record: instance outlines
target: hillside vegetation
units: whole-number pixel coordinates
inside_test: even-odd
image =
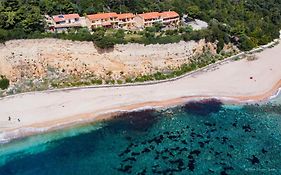
[[[196,40],[204,38],[211,42],[218,41],[218,49],[222,48],[225,43],[232,42],[238,46],[241,50],[249,50],[255,46],[267,43],[273,39],[278,37],[281,23],[281,1],[275,0],[270,0],[266,1],[260,0],[250,0],[246,1],[234,0],[215,0],[211,1],[207,0],[110,0],[4,0],[0,2],[0,41],[5,41],[11,39],[50,37],[75,40],[87,40],[94,41],[99,47],[104,48],[113,47],[114,44],[119,43],[136,42],[145,44],[178,42],[180,40]],[[165,10],[174,10],[181,14],[187,14],[193,18],[198,18],[203,20],[209,22],[210,26],[208,29],[197,32],[183,28],[179,29],[174,32],[155,34],[158,29],[147,30],[139,34],[139,38],[124,37],[122,32],[117,32],[112,35],[107,35],[103,30],[99,30],[93,35],[83,30],[75,34],[68,35],[64,34],[48,34],[44,33],[44,21],[42,15],[47,14],[51,15],[63,13],[78,13],[82,15],[100,12],[112,11],[119,12],[128,12],[139,13],[151,11],[162,11]]]
[[[260,0],[250,0],[246,1],[236,0],[141,0],[49,0],[2,0],[0,3],[0,41],[3,42],[10,39],[35,38],[52,37],[65,39],[94,41],[100,48],[108,48],[113,46],[118,43],[136,42],[145,44],[178,42],[180,40],[198,40],[204,38],[208,41],[218,41],[218,49],[221,49],[225,43],[231,42],[235,44],[242,50],[249,50],[255,46],[267,43],[273,39],[278,37],[281,24],[281,1],[275,0],[270,0],[266,1]],[[82,15],[100,12],[112,11],[119,12],[128,12],[139,13],[151,11],[162,11],[164,10],[174,10],[181,14],[187,14],[193,18],[198,18],[208,22],[210,25],[208,29],[200,31],[193,31],[187,28],[181,28],[173,32],[163,32],[159,33],[156,27],[141,33],[137,33],[138,37],[125,37],[122,32],[113,32],[109,35],[103,30],[98,30],[92,35],[88,32],[84,30],[69,34],[48,34],[44,33],[44,21],[42,15],[47,14],[51,15],[63,13],[78,13]]]

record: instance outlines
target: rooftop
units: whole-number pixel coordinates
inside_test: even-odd
[[[159,18],[160,17],[160,13],[158,12],[148,12],[150,13],[146,13],[140,14],[138,15],[144,19],[152,19]]]
[[[136,16],[132,13],[125,13],[121,14],[118,14],[118,19],[124,19],[129,18],[133,18]]]
[[[118,17],[117,13],[111,12],[113,13],[101,13],[89,15],[87,15],[87,18],[91,20],[106,19],[111,18]]]
[[[65,21],[66,20],[71,19],[80,18],[79,14],[67,14],[63,15],[61,14],[62,15],[57,15],[52,17],[55,22]]]
[[[177,12],[173,11],[167,11],[160,13],[160,14],[163,19],[172,18],[179,17],[179,14]]]

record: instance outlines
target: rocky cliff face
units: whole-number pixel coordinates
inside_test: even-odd
[[[0,46],[0,75],[4,75],[11,80],[12,85],[16,85],[28,81],[33,81],[41,83],[47,80],[62,80],[69,77],[83,78],[92,77],[103,79],[123,79],[140,75],[151,74],[160,71],[164,71],[172,69],[189,62],[190,58],[196,55],[200,55],[207,50],[212,54],[216,54],[216,45],[212,43],[206,43],[203,39],[199,42],[181,42],[172,44],[158,45],[160,44],[146,46],[139,44],[116,45],[112,51],[101,53],[97,50],[91,42],[77,42],[64,40],[50,39],[37,39],[35,40],[12,40]],[[232,51],[232,47],[226,45],[225,50]]]

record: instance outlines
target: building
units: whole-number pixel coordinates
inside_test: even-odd
[[[86,22],[89,29],[93,29],[99,27],[116,28],[118,27],[118,17],[117,13],[100,13],[98,14],[87,15],[86,18]]]
[[[162,20],[162,24],[163,22],[164,26],[170,27],[174,27],[179,25],[180,21],[180,17],[179,14],[174,11],[168,11],[160,13],[160,17]]]
[[[72,14],[58,15],[50,17],[47,15],[45,15],[45,20],[48,24],[49,30],[58,32],[63,31],[67,31],[67,29],[71,28],[88,27],[89,30],[100,27],[129,30],[139,29],[143,29],[154,25],[157,23],[161,23],[165,26],[170,27],[177,27],[180,21],[179,16],[176,12],[172,11],[167,11],[162,13],[156,12],[145,13],[136,15],[132,13],[128,13],[118,14],[114,12],[105,13],[101,13],[89,15],[85,17],[81,17],[77,14]]]
[[[49,27],[51,31],[58,31],[56,32],[64,31],[70,28],[78,28],[83,26],[79,14],[68,14],[62,15],[62,14],[60,15],[52,16],[52,23],[54,24],[49,24]]]
[[[142,28],[153,26],[154,24],[159,23],[163,24],[163,25],[168,27],[171,26],[178,26],[180,21],[180,17],[179,14],[174,11],[165,11],[165,12],[158,13],[160,12],[154,12],[139,14],[135,17],[136,25],[137,27]]]
[[[123,29],[128,30],[135,28],[135,15],[132,13],[126,13],[122,14],[118,14],[117,16],[118,22],[118,27]]]
[[[136,25],[139,28],[144,28],[152,26],[156,23],[162,23],[162,19],[160,17],[160,13],[158,12],[148,12],[150,13],[145,13],[136,15],[135,19]]]

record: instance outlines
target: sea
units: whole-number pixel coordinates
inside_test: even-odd
[[[150,109],[125,113],[119,115],[110,120],[97,122],[43,134],[28,137],[16,140],[0,145],[0,175],[114,175],[129,174],[140,175],[161,174],[168,175],[172,174],[187,175],[191,174],[198,175],[213,174],[228,175],[257,175],[262,174],[281,175],[281,96],[265,102],[235,105],[225,104],[217,99],[196,100],[183,105],[164,109]]]

